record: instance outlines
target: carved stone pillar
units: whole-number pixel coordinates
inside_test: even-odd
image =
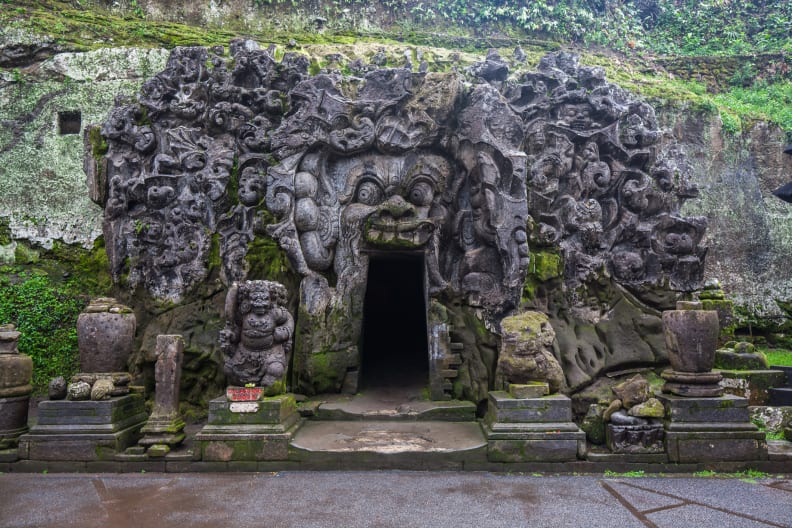
[[[138,444],[149,447],[148,452],[150,456],[165,455],[172,447],[181,443],[185,437],[184,430],[185,424],[179,412],[179,394],[184,345],[182,335],[157,335],[155,377],[156,382],[154,407],[151,415],[141,431],[144,435]]]

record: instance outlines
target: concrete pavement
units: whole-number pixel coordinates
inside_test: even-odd
[[[218,474],[0,474],[0,525],[4,528],[66,528],[70,527],[153,528],[169,526],[208,527],[338,527],[345,528],[368,527],[593,527],[792,527],[792,476],[770,476],[766,478],[735,478],[669,477],[503,475],[488,473],[374,471],[370,472],[297,472]]]

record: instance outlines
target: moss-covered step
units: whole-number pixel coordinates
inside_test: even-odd
[[[783,371],[770,369],[758,370],[735,370],[719,369],[723,377],[719,384],[724,389],[724,393],[746,398],[750,405],[767,405],[769,397],[769,389],[773,387],[784,386],[785,375]]]

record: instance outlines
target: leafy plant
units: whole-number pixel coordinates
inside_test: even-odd
[[[15,324],[21,335],[19,342],[19,351],[32,357],[34,363],[33,386],[37,393],[44,392],[51,378],[60,375],[68,377],[78,369],[76,322],[77,317],[86,304],[86,300],[65,287],[54,285],[46,275],[31,274],[23,273],[16,277],[7,275],[0,276],[0,322]]]

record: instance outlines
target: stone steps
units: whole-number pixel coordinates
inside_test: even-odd
[[[785,383],[768,389],[768,405],[773,406],[792,406],[792,367],[784,366],[771,366],[770,369],[782,371],[785,373]]]
[[[421,421],[308,421],[298,430],[290,444],[290,459],[315,468],[335,469],[339,468],[350,469],[433,469],[456,468],[463,462],[487,463],[487,442],[479,424],[475,422]]]
[[[768,403],[769,406],[792,406],[792,388],[788,387],[782,387],[780,388],[772,388],[768,389],[769,398]]]
[[[443,401],[426,401],[408,402],[392,405],[384,402],[380,404],[369,404],[351,398],[346,401],[341,401],[321,403],[314,409],[313,414],[304,416],[310,420],[325,421],[383,421],[387,422],[422,421],[468,422],[476,420],[476,406],[471,402],[451,400]]]

